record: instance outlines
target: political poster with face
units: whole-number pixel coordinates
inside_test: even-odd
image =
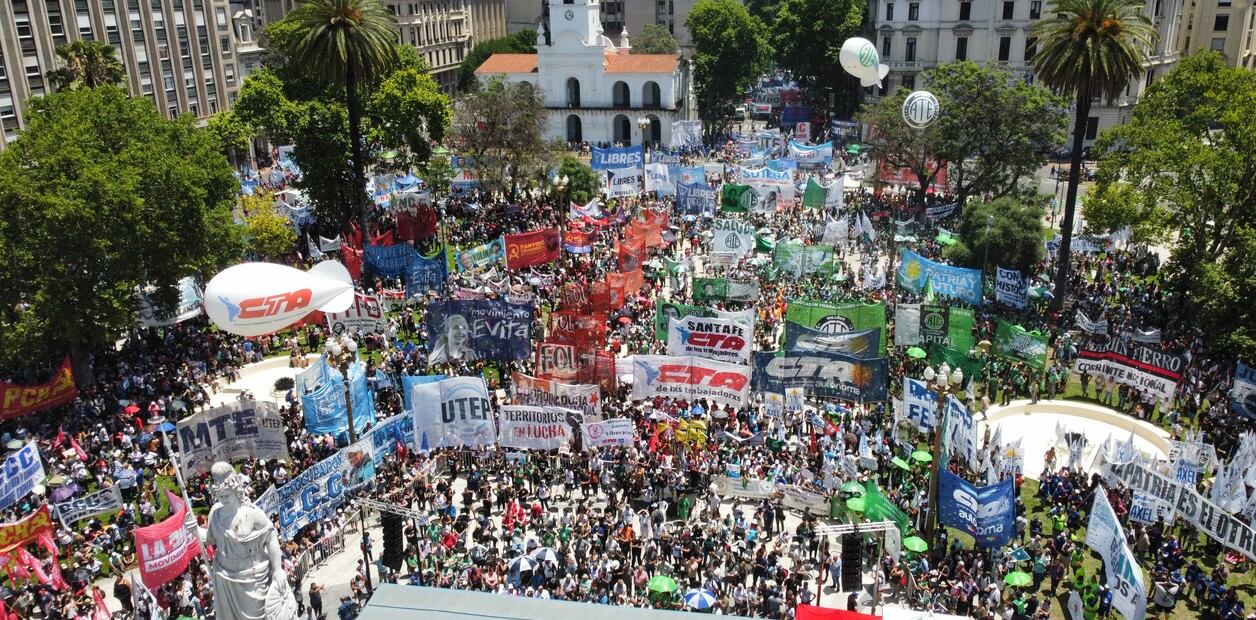
[[[780,269],[782,273],[797,277],[810,274],[823,273],[831,273],[834,268],[834,252],[832,246],[820,245],[805,245],[800,242],[784,242],[776,244],[774,249],[773,264]]]
[[[0,471],[0,509],[8,508],[23,498],[45,479],[45,473],[40,456],[37,444],[33,441],[27,443],[21,448],[5,457],[2,471]]]
[[[427,332],[429,345],[429,363],[456,361],[497,360],[520,360],[528,358],[531,352],[531,327],[534,310],[533,305],[491,300],[449,300],[431,304],[428,311]]]
[[[496,444],[497,435],[491,403],[484,379],[477,377],[457,377],[438,382],[414,386],[412,394],[413,412],[416,441],[421,451],[443,447],[482,447]]]
[[[1141,492],[1134,492],[1128,515],[1130,520],[1150,525],[1162,520],[1165,526],[1172,526],[1176,518],[1173,506],[1149,493]]]
[[[712,250],[717,253],[745,256],[754,250],[754,240],[755,228],[751,223],[729,218],[717,218],[713,224]]]
[[[121,509],[123,505],[120,487],[112,486],[89,494],[53,505],[54,511],[63,524],[68,528],[80,520],[101,514],[115,512]]]
[[[688,317],[716,317],[716,312],[701,306],[696,306],[660,300],[656,306],[656,311],[654,319],[654,325],[656,339],[662,342],[666,342],[668,338],[668,331],[670,324],[670,320],[677,320]]]
[[[215,461],[235,462],[247,459],[285,459],[289,457],[284,421],[275,403],[250,399],[232,403],[193,415],[178,422],[176,431],[184,472],[188,474],[207,474]]]
[[[1100,484],[1095,490],[1085,541],[1088,546],[1102,557],[1107,577],[1106,581],[1112,593],[1112,606],[1128,619],[1144,618],[1147,597],[1140,566],[1128,544],[1119,521],[1108,500],[1106,489]]]
[[[356,335],[361,334],[382,334],[386,332],[388,324],[380,299],[376,296],[356,293],[354,304],[343,312],[329,312],[325,313],[327,324],[332,333],[337,335],[344,334]]]
[[[695,301],[723,300],[753,302],[759,299],[759,286],[757,282],[753,281],[732,280],[724,278],[693,278],[693,296]]]
[[[1256,370],[1240,361],[1236,365],[1233,381],[1233,386],[1230,392],[1231,408],[1237,413],[1251,419],[1256,417]]]
[[[291,540],[305,525],[334,517],[336,508],[346,499],[344,475],[346,460],[344,451],[337,452],[302,472],[278,489],[280,532],[284,539]]]
[[[503,239],[499,238],[482,245],[455,251],[449,254],[451,264],[448,271],[461,273],[484,270],[505,261],[505,248]]]
[[[636,355],[633,364],[633,398],[638,400],[659,396],[689,401],[708,400],[740,407],[746,404],[749,392],[751,373],[750,367],[691,356],[682,357],[676,356]]]
[[[729,319],[694,317],[690,316],[680,320],[670,319],[668,342],[668,354],[675,356],[696,356],[721,361],[740,364],[749,364],[753,334],[742,323]]]
[[[1015,492],[1013,480],[1009,479],[989,486],[978,487],[944,469],[939,477],[939,522],[964,531],[973,537],[978,547],[987,548],[999,548],[1009,543],[1014,533],[1015,507]]]
[[[502,406],[500,413],[500,422],[499,445],[504,448],[547,450],[554,450],[569,444],[573,435],[573,431],[580,428],[580,415],[577,411],[553,407],[543,407],[512,405]]]

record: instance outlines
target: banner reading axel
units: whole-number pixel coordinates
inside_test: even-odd
[[[752,339],[752,335],[745,325],[732,319],[708,318],[688,316],[681,320],[671,319],[669,323],[668,344],[668,354],[675,356],[695,356],[732,363],[749,364]]]
[[[497,435],[492,408],[485,382],[481,377],[457,377],[434,383],[413,386],[412,398],[416,441],[422,451],[443,447],[482,447],[496,444]]]
[[[750,385],[751,369],[747,366],[716,361],[691,356],[685,357],[646,355],[638,355],[634,357],[632,397],[637,400],[659,396],[693,401],[705,399],[740,407],[746,404]]]
[[[514,270],[555,261],[559,258],[561,245],[558,228],[548,228],[517,234],[509,234],[504,236],[507,268]]]
[[[1014,501],[1015,493],[1013,481],[1009,479],[984,487],[977,487],[944,469],[939,480],[939,522],[963,530],[974,538],[978,547],[997,548],[1006,545],[1011,539],[1014,532]]]
[[[529,357],[531,350],[530,331],[533,318],[533,306],[490,300],[450,300],[430,304],[427,325],[429,364],[461,360],[469,361],[484,360],[521,360]]]
[[[180,452],[185,474],[202,474],[210,471],[211,466],[218,461],[234,462],[246,459],[287,459],[289,455],[283,419],[276,405],[270,402],[250,400],[236,402],[193,415],[179,422],[177,428]]]
[[[311,523],[334,517],[335,510],[345,499],[344,473],[346,460],[343,450],[338,452],[302,472],[286,484],[278,488],[281,537],[291,540],[301,528]]]
[[[959,299],[973,306],[982,305],[981,270],[969,269],[944,265],[923,257],[910,250],[903,249],[900,258],[900,268],[898,274],[900,284],[911,291],[918,293],[924,291],[927,282],[936,294]]]
[[[11,419],[25,414],[50,408],[73,401],[77,394],[70,358],[67,356],[52,379],[45,383],[31,386],[0,382],[0,419]]]
[[[571,415],[579,412],[553,407],[543,407],[508,405],[502,407],[500,413],[500,422],[499,445],[504,448],[554,450],[570,443],[573,428],[579,429],[579,422]]]

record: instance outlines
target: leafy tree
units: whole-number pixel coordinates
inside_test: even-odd
[[[927,190],[936,177],[938,156],[936,150],[941,143],[941,124],[936,122],[921,130],[911,128],[902,120],[901,107],[908,93],[907,89],[898,89],[893,94],[865,107],[857,116],[859,121],[869,126],[871,130],[865,138],[865,144],[870,148],[872,155],[890,167],[910,169],[918,180],[917,195],[923,218],[924,200]]]
[[[766,69],[771,52],[766,25],[735,0],[698,0],[685,21],[697,49],[693,58],[695,83],[702,117],[712,121],[722,117],[720,108],[735,97]]]
[[[237,154],[248,154],[250,142],[256,132],[255,128],[243,121],[238,114],[231,110],[224,110],[213,115],[207,122],[207,129],[218,142],[223,152],[230,157]]]
[[[507,36],[488,40],[478,43],[468,52],[460,66],[458,80],[458,90],[463,91],[472,90],[478,86],[478,82],[475,72],[489,57],[496,53],[536,53],[536,47],[537,31],[530,29],[525,29]]]
[[[1086,126],[1093,99],[1104,98],[1111,104],[1124,90],[1132,79],[1141,74],[1147,53],[1158,34],[1143,11],[1144,0],[1057,0],[1046,12],[1053,16],[1036,23],[1033,33],[1038,38],[1039,49],[1032,62],[1041,83],[1062,95],[1071,95],[1075,97],[1073,139],[1060,247],[1052,310],[1061,308],[1068,292],[1071,243]]]
[[[55,359],[70,352],[80,381],[91,384],[88,351],[113,343],[119,333],[134,326],[138,315],[136,292],[141,286],[156,286],[155,299],[163,310],[173,310],[178,298],[177,282],[184,276],[209,274],[239,257],[242,247],[229,210],[239,187],[217,141],[186,115],[170,121],[162,116],[147,97],[131,97],[118,86],[67,90],[31,99],[26,130],[0,154],[0,213],[0,357],[11,363]]]
[[[631,39],[631,45],[630,54],[672,54],[679,52],[679,45],[676,39],[664,26],[656,24],[645,24],[637,35]]]
[[[297,239],[296,233],[288,219],[279,213],[276,208],[274,195],[268,192],[241,198],[241,207],[244,212],[249,251],[260,258],[280,258],[292,252]]]
[[[451,137],[461,153],[471,158],[471,167],[485,188],[506,191],[512,189],[512,181],[518,182],[537,170],[543,169],[549,146],[543,137],[547,114],[541,93],[530,84],[506,82],[501,76],[492,76],[479,91],[466,94],[456,103]]]
[[[371,142],[384,145],[404,145],[405,149],[395,165],[407,170],[431,156],[431,143],[441,141],[451,118],[449,98],[441,92],[438,85],[428,74],[425,67],[409,66],[393,72],[382,81],[367,101],[367,115],[373,122],[369,123],[367,135]],[[391,119],[425,119],[424,123],[387,122]]]
[[[125,79],[125,70],[113,47],[101,41],[89,40],[80,40],[56,48],[55,53],[64,66],[47,72],[47,76],[56,89],[94,88],[106,85],[117,85]]]
[[[292,61],[296,61],[313,75],[321,76],[332,84],[343,87],[347,111],[350,148],[352,155],[356,212],[363,235],[367,233],[365,163],[359,87],[389,71],[397,63],[396,18],[377,0],[307,0],[291,14],[298,27],[288,52]]]
[[[744,4],[749,12],[770,27],[772,27],[777,16],[782,0],[744,0]]]
[[[839,55],[842,44],[847,38],[858,35],[864,20],[866,1],[858,0],[781,0],[772,24],[772,43],[780,65],[790,70],[798,79],[809,81],[820,92],[834,94],[838,114],[846,118],[857,109],[862,91],[857,79],[849,75],[840,65]]]
[[[1217,53],[1207,53],[1184,58],[1175,69],[1152,85],[1136,105],[1130,122],[1103,133],[1095,148],[1102,153],[1095,196],[1084,207],[1089,232],[1104,232],[1130,225],[1134,239],[1168,244],[1171,248],[1170,272],[1174,290],[1192,303],[1187,316],[1202,325],[1216,328],[1204,330],[1233,352],[1256,353],[1250,328],[1244,338],[1229,335],[1239,325],[1256,326],[1251,309],[1252,239],[1256,234],[1256,75],[1245,69],[1228,67]]]
[[[586,204],[596,193],[599,182],[598,175],[590,166],[571,156],[563,156],[556,175],[569,179],[566,192],[570,199],[580,204]],[[560,205],[564,208],[568,205]]]
[[[1041,202],[1023,202],[1005,196],[989,202],[973,202],[965,207],[957,230],[959,241],[946,250],[946,256],[959,264],[993,273],[995,266],[1016,269],[1029,275],[1045,255],[1042,234],[1042,220],[1044,208]]]
[[[430,158],[423,164],[418,167],[419,175],[436,194],[445,194],[449,192],[454,172],[447,153]]]

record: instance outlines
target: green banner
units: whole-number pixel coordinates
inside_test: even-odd
[[[804,300],[789,302],[786,312],[786,320],[803,326],[828,332],[837,333],[875,328],[880,329],[881,349],[878,354],[883,356],[886,344],[886,308],[884,302],[869,304],[857,302],[837,303]]]
[[[671,302],[660,302],[656,305],[656,314],[654,318],[654,328],[656,339],[663,342],[667,342],[668,319],[673,318],[680,320],[687,316],[712,317],[716,316],[714,311],[703,307]]]
[[[892,502],[885,498],[874,481],[869,481],[864,484],[865,492],[863,496],[864,502],[864,516],[871,521],[880,521],[887,520],[895,523],[901,534],[906,534],[908,530],[909,520],[906,514]]]
[[[733,280],[722,278],[694,278],[693,285],[693,301],[700,302],[714,300],[724,300],[753,302],[758,300],[759,294],[759,288],[757,282]]]
[[[833,264],[834,254],[832,246],[826,245],[806,245],[800,241],[777,242],[774,252],[773,263],[784,273],[797,277],[818,273],[823,275],[832,274],[834,266]]]
[[[1049,337],[1045,334],[1028,331],[1018,325],[1011,324],[1003,320],[999,320],[993,350],[999,356],[1024,362],[1031,367],[1041,370],[1046,364]]]
[[[820,209],[824,209],[826,203],[827,193],[826,189],[816,182],[815,178],[809,178],[804,192],[803,203],[803,208]]]
[[[968,355],[968,350],[961,350],[944,346],[936,343],[928,346],[928,357],[930,364],[935,365],[945,362],[952,368],[962,368],[964,375],[965,381],[976,378],[981,368],[981,361]]]
[[[750,185],[728,184],[723,184],[721,202],[721,211],[732,213],[745,213],[749,211],[755,199],[754,193]]]

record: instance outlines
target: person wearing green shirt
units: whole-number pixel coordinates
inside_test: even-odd
[[[1063,513],[1058,512],[1051,516],[1053,527],[1053,533],[1059,533],[1064,531],[1067,521]]]
[[[688,521],[693,503],[692,498],[687,494],[681,496],[677,503],[677,507],[679,518],[683,521]]]

